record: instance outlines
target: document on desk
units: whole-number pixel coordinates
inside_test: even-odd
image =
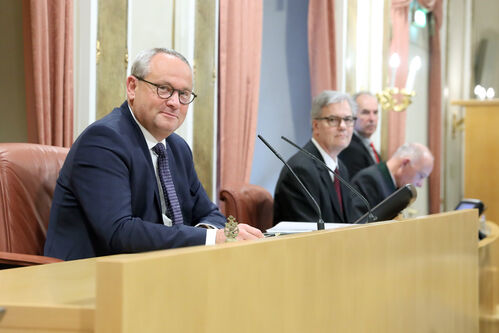
[[[317,223],[305,222],[296,222],[282,221],[273,227],[269,229],[267,229],[267,233],[274,234],[278,233],[281,234],[287,234],[309,232],[317,230]],[[336,229],[346,227],[354,224],[342,223],[325,223],[325,230],[332,229]]]

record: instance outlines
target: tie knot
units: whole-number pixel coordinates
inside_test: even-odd
[[[165,156],[166,154],[166,149],[163,143],[158,143],[151,149],[159,156]]]

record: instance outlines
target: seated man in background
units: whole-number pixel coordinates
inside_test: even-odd
[[[44,255],[68,260],[113,254],[149,251],[195,245],[220,243],[225,241],[224,228],[225,218],[208,197],[197,176],[193,163],[192,153],[186,142],[174,132],[184,121],[189,105],[196,96],[192,91],[193,84],[191,67],[186,59],[176,51],[165,49],[152,49],[140,53],[132,65],[131,74],[126,80],[127,101],[103,118],[90,125],[73,144],[62,168],[55,189],[44,251]],[[264,237],[259,230],[242,223],[239,227],[239,239],[254,239]]]
[[[338,154],[348,145],[351,140],[355,118],[355,105],[349,95],[335,91],[326,90],[319,94],[313,101],[311,110],[312,138],[303,148],[327,164],[332,170],[336,170],[342,178],[349,179],[348,171],[338,158]],[[354,222],[361,214],[354,206],[354,194],[337,179],[326,167],[302,152],[298,152],[288,160],[289,164],[310,192],[319,205],[322,212],[322,218],[325,222],[344,223]],[[275,189],[274,202],[274,224],[281,221],[317,222],[320,216],[316,207],[295,178],[286,167],[283,167]]]
[[[429,176],[433,168],[434,159],[432,154],[426,146],[418,143],[409,143],[401,146],[388,161],[373,165],[358,172],[352,179],[351,183],[358,188],[359,192],[366,197],[372,208],[379,203],[399,188],[407,184],[412,184],[418,187],[422,186],[423,180]]]
[[[376,130],[378,122],[378,103],[377,98],[368,92],[359,92],[353,96],[357,106],[357,119],[355,123],[353,136],[349,146],[340,153],[339,157],[346,166],[351,178],[359,171],[367,167],[380,162],[381,160],[379,155],[370,139]]]

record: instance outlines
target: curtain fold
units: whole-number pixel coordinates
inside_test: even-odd
[[[309,0],[308,17],[308,48],[311,89],[312,99],[324,89],[333,90],[337,89],[337,81],[335,37],[334,0]]]
[[[73,0],[23,0],[23,24],[26,88],[26,103],[28,138],[29,142],[51,145],[69,147],[73,138]]]
[[[249,183],[256,135],[259,91],[263,14],[263,5],[262,0],[220,0],[219,79],[219,154],[218,159],[219,169],[219,188],[242,183]]]
[[[439,34],[442,23],[442,0],[417,0],[420,4],[431,12],[430,41],[429,88],[428,113],[428,145],[435,158],[433,171],[429,178],[429,197],[430,195],[429,209],[430,213],[436,213],[440,212],[441,167],[442,145],[442,113],[441,57],[440,38]]]
[[[400,89],[404,88],[408,72],[409,33],[409,25],[408,14],[411,0],[391,0],[391,6],[392,38],[390,48],[390,55],[397,52],[400,57],[400,65],[397,70],[394,86]],[[388,111],[388,139],[387,156],[392,156],[399,146],[405,143],[406,125],[406,110],[400,112]]]

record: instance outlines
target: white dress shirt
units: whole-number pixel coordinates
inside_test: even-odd
[[[312,142],[316,147],[319,151],[326,165],[332,170],[336,170],[336,169],[338,165],[337,160],[332,158],[320,145],[314,138],[312,138]],[[333,173],[329,171],[329,173],[334,184],[334,177],[335,179],[334,173]]]

